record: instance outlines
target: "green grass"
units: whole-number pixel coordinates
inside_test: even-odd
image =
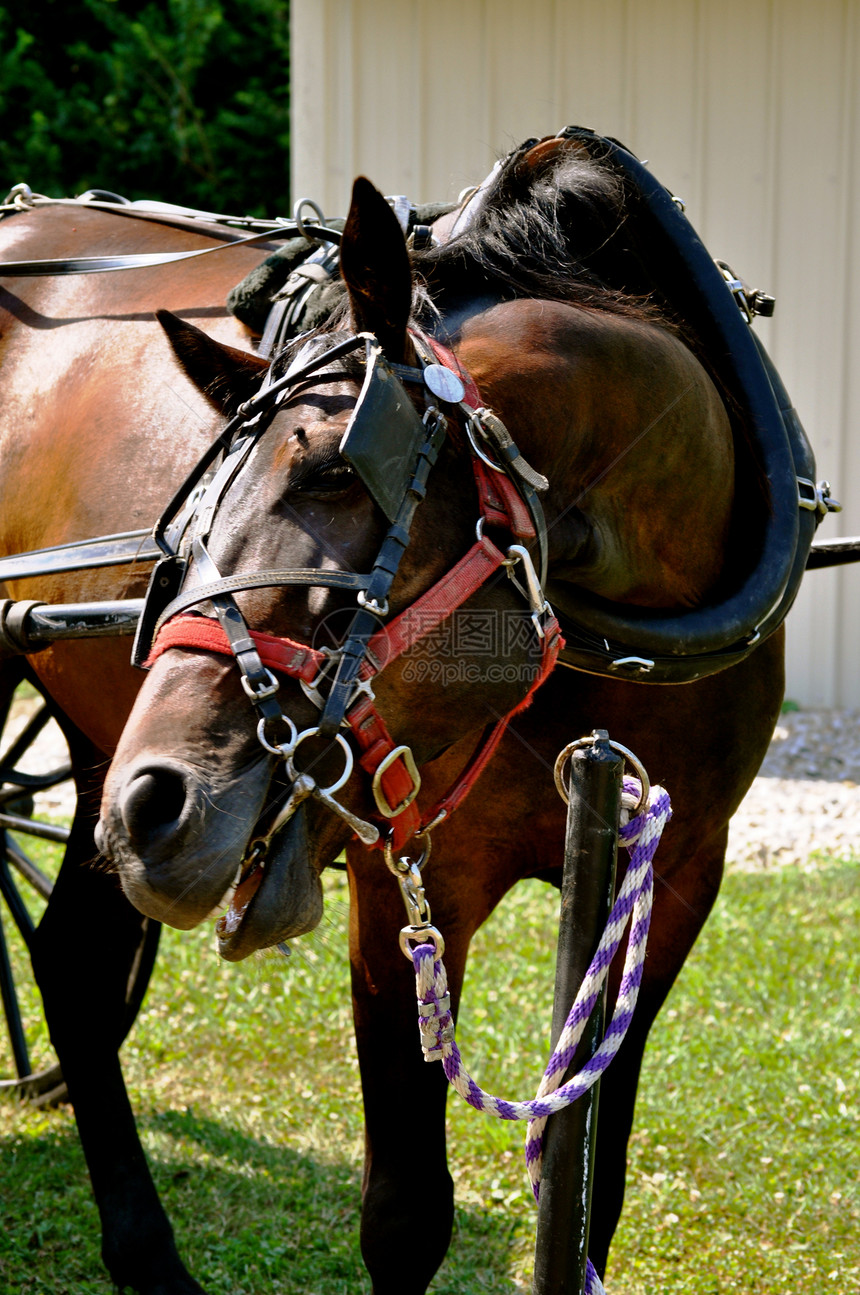
[[[860,1030],[855,1009],[860,972],[860,874],[856,865],[821,862],[818,871],[729,876],[714,914],[652,1035],[631,1149],[627,1204],[607,1275],[609,1295],[725,1295],[781,1295],[811,1287],[839,1295],[860,1291],[860,1194],[857,1153],[860,1116]],[[238,967],[218,964],[210,931],[168,933],[140,1021],[124,1050],[125,1067],[146,1148],[185,1258],[211,1295],[342,1295],[368,1289],[357,1244],[362,1121],[349,1011],[345,881],[335,873],[327,879],[326,918],[290,961],[264,955]],[[98,1255],[98,1222],[68,1110],[39,1112],[0,1103],[0,1290],[15,1295],[109,1295]],[[555,899],[547,888],[531,883],[519,887],[476,939],[458,1034],[467,1064],[481,1083],[505,1097],[529,1097],[542,1069],[554,960]],[[454,1243],[432,1289],[439,1295],[497,1295],[529,1289],[534,1218],[521,1155],[522,1128],[482,1118],[452,1094],[449,1119],[458,1208]],[[12,1069],[4,1039],[0,1071]]]

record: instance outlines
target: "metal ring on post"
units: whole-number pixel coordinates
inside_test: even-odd
[[[351,747],[342,734],[338,733],[334,737],[334,742],[339,744],[344,753],[345,761],[345,766],[340,778],[327,787],[319,789],[323,795],[331,796],[342,788],[348,780],[353,770],[354,759]],[[300,776],[295,768],[294,759],[295,753],[301,743],[308,738],[320,735],[320,728],[316,726],[305,730],[296,737],[288,758],[288,774],[294,780]]]
[[[634,817],[647,808],[650,792],[650,780],[642,763],[630,750],[614,740],[604,738],[612,749],[625,758],[632,766],[641,784],[641,791],[639,799],[632,813]],[[554,779],[556,788],[565,803],[569,803],[569,798],[563,775],[565,766],[574,750],[594,745],[596,738],[590,735],[570,743],[559,753],[554,768]]]

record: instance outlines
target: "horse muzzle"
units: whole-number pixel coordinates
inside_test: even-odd
[[[203,781],[199,769],[182,761],[155,760],[142,755],[129,769],[108,781],[96,835],[97,848],[115,865],[126,897],[145,915],[180,929],[191,929],[229,901],[217,927],[221,956],[238,961],[253,952],[306,932],[318,924],[322,913],[322,896],[317,869],[312,858],[306,806],[299,805],[258,862],[249,843],[257,839],[258,823],[271,790],[267,762],[261,761],[221,786]]]
[[[268,788],[264,762],[220,786],[203,780],[199,769],[182,761],[143,756],[108,779],[95,844],[117,868],[124,891],[133,904],[146,915],[181,929],[189,929],[205,919],[221,902],[234,879]]]

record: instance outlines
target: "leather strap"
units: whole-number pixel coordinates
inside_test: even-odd
[[[286,586],[325,587],[358,592],[367,588],[370,576],[364,574],[335,570],[330,571],[316,568],[297,568],[286,570],[273,570],[222,577],[218,580],[199,585],[183,592],[170,602],[162,613],[154,632],[158,634],[166,622],[195,605],[221,595],[253,589]]]
[[[232,650],[228,636],[217,621],[209,617],[188,615],[176,617],[161,629],[145,663],[145,668],[149,668],[165,652],[173,648],[183,648],[194,651],[208,651],[232,656]],[[322,652],[287,638],[253,630],[249,631],[264,666],[310,684],[316,679],[326,659]]]

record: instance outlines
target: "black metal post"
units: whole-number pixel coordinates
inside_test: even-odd
[[[552,1047],[557,1041],[603,931],[614,895],[617,842],[624,760],[610,747],[606,730],[594,730],[594,743],[572,751],[568,788],[569,797],[552,1031]],[[550,1117],[546,1125],[535,1256],[534,1295],[581,1295],[585,1282],[599,1083],[595,1085],[574,1104]],[[579,1069],[598,1047],[604,1027],[605,995],[594,1009],[565,1079]]]

